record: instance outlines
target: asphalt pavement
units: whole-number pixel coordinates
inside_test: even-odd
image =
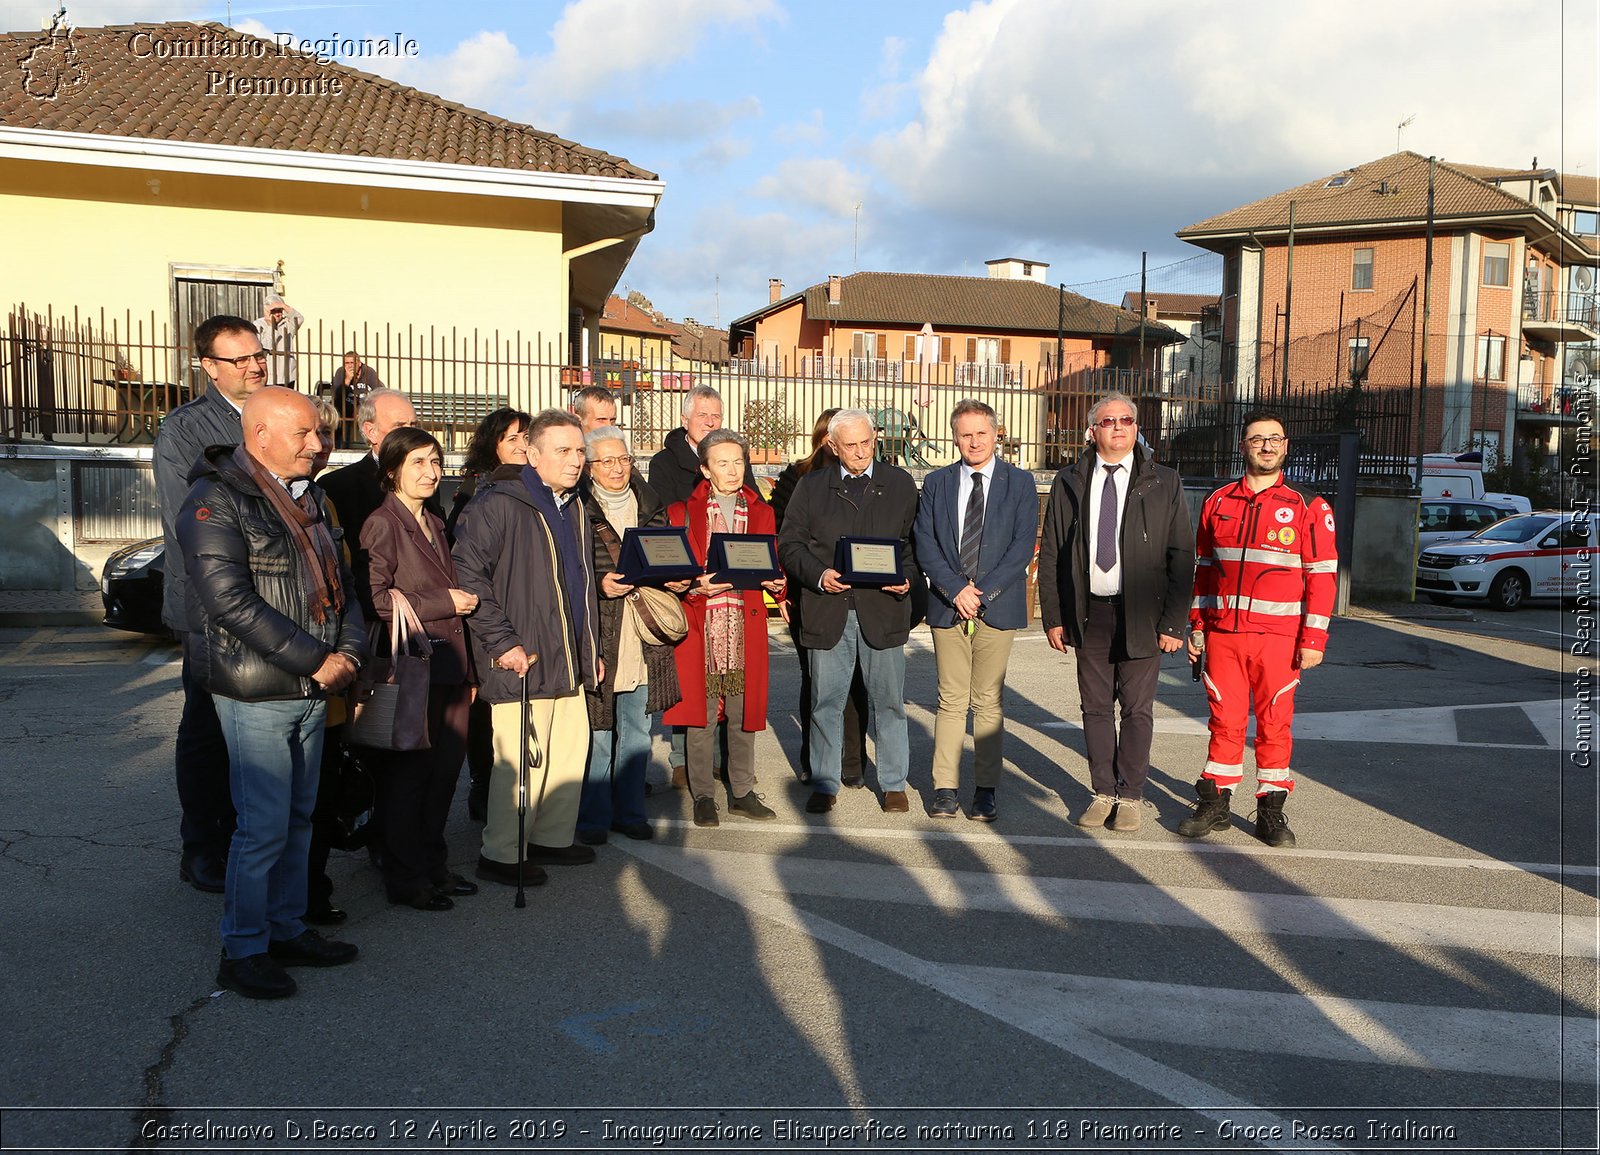
[[[443,915],[390,907],[364,854],[335,854],[331,873],[361,959],[346,968],[300,971],[296,998],[260,1004],[215,989],[220,900],[181,885],[170,746],[179,710],[177,652],[167,643],[97,628],[0,628],[0,1014],[9,1044],[0,1063],[0,1148],[42,1150],[1027,1150],[1193,1149],[1595,1150],[1596,1140],[1597,886],[1592,612],[1548,606],[1507,615],[1381,606],[1335,622],[1329,658],[1299,688],[1295,791],[1286,809],[1300,847],[1276,852],[1255,841],[1245,798],[1230,829],[1197,843],[1177,837],[1205,751],[1204,700],[1180,656],[1164,663],[1145,825],[1133,834],[1081,830],[1069,822],[1090,800],[1072,658],[1050,651],[1037,629],[1018,637],[1008,675],[1005,773],[995,825],[927,817],[936,677],[927,632],[913,634],[907,689],[912,741],[911,814],[883,814],[874,788],[846,791],[832,815],[807,816],[796,776],[798,664],[780,629],[773,631],[772,727],[757,739],[759,789],[779,819],[695,829],[685,793],[659,788],[649,801],[655,841],[612,840],[592,866],[559,869],[516,910],[509,889],[491,885]],[[464,786],[449,831],[454,862],[470,876],[479,830],[465,815]],[[665,774],[666,739],[657,738],[654,775]],[[960,800],[971,799],[969,752]]]

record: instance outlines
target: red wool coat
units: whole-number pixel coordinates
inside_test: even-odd
[[[682,699],[663,714],[663,721],[671,726],[707,726],[705,630],[705,598],[691,597],[685,600],[688,634],[674,651]],[[763,590],[744,591],[744,653],[745,687],[742,730],[756,732],[766,729],[768,693],[768,632]],[[708,554],[709,535],[706,505],[710,491],[710,483],[702,480],[686,502],[675,503],[667,509],[668,522],[675,526],[687,526],[690,545],[698,562],[704,564]],[[748,532],[754,534],[775,534],[774,511],[747,487],[742,490],[748,506]]]

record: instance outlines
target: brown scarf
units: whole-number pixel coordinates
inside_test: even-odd
[[[744,693],[744,596],[742,590],[732,589],[715,595],[707,600],[705,635],[708,699],[738,695]],[[722,515],[722,507],[714,493],[708,493],[707,503],[708,540],[711,533],[747,533],[748,517],[747,501],[742,490],[736,495],[732,527],[726,524]]]
[[[311,494],[309,485],[298,500],[294,499],[282,483],[241,445],[234,450],[233,461],[252,478],[288,530],[301,559],[301,569],[306,577],[308,607],[313,620],[319,623],[326,621],[329,609],[342,614],[345,603],[340,576],[338,555],[320,507]]]

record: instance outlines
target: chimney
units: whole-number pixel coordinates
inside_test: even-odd
[[[842,277],[838,275],[829,275],[828,302],[831,306],[840,304],[842,293]]]
[[[783,283],[781,279],[773,278],[769,280],[769,303],[776,303],[783,297]]]

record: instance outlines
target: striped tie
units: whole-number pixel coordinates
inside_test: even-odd
[[[964,576],[976,585],[984,517],[983,476],[975,471],[972,475],[972,485],[963,525],[959,550],[960,562]]]

